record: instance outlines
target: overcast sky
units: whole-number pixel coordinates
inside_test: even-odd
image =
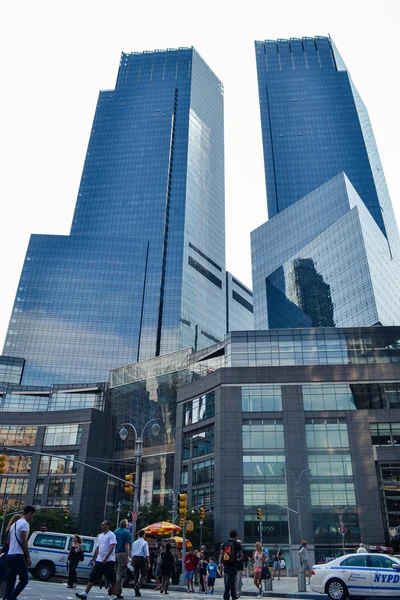
[[[400,133],[399,116],[400,90],[399,46],[400,0],[250,0],[243,2],[220,0],[185,1],[137,0],[72,0],[66,1],[5,0],[0,7],[1,120],[0,135],[1,160],[0,251],[1,286],[0,303],[0,353],[2,348],[30,233],[68,234],[99,90],[114,88],[121,52],[194,46],[224,84],[225,126],[227,268],[251,287],[250,231],[266,220],[266,202],[254,46],[254,40],[323,35],[331,34],[369,111],[397,218],[400,224]]]

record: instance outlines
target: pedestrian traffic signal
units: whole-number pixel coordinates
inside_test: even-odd
[[[184,524],[184,519],[182,516],[180,519],[180,527],[183,528]]]
[[[0,474],[4,474],[5,472],[6,459],[6,455],[5,454],[1,454],[0,457]]]
[[[262,511],[261,507],[258,507],[257,510],[257,519],[261,521],[262,519]]]
[[[124,489],[125,493],[129,493],[131,496],[134,492],[134,488],[133,484],[134,474],[132,473],[124,476],[125,481],[126,481]]]
[[[64,509],[64,519],[66,519],[66,521],[69,517],[69,511],[68,509]]]
[[[199,512],[200,519],[203,520],[205,519],[205,511],[204,507],[200,507]]]
[[[187,494],[178,494],[178,513],[183,516],[185,517],[187,512]]]

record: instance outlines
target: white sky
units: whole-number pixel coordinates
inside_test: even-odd
[[[68,234],[99,90],[114,87],[121,53],[193,45],[223,82],[225,90],[225,155],[226,179],[227,268],[251,287],[250,231],[266,220],[266,202],[254,46],[254,40],[323,35],[331,34],[369,111],[397,218],[400,224],[400,127],[398,118],[400,95],[399,45],[400,23],[400,0],[250,0],[244,2],[229,0],[151,0],[58,0],[6,0],[0,4],[0,150],[1,154],[0,253],[0,353],[4,340],[30,233]]]

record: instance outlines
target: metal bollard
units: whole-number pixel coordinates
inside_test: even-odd
[[[263,580],[264,586],[264,591],[272,591],[273,589],[272,579],[270,576],[270,578]]]
[[[305,572],[303,569],[299,569],[297,574],[298,584],[298,591],[301,592],[305,592],[306,590],[306,579]]]

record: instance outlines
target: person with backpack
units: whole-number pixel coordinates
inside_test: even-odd
[[[236,592],[236,585],[237,561],[241,559],[243,556],[241,544],[237,541],[238,533],[236,530],[230,530],[230,539],[222,546],[221,559],[220,561],[223,566],[225,579],[224,600],[229,600],[231,595],[232,600],[236,600],[237,595]]]
[[[277,572],[278,574],[278,581],[280,580],[281,574],[281,570],[282,566],[281,565],[284,557],[282,551],[277,544],[274,547],[272,554],[273,568],[274,572],[273,573],[273,580],[275,579],[276,575]]]
[[[68,577],[67,588],[75,588],[77,581],[77,576],[76,572],[79,562],[84,560],[84,553],[82,547],[82,538],[78,535],[76,533],[73,537],[73,541],[67,558],[66,567],[68,571]]]
[[[260,542],[255,542],[255,552],[253,553],[254,565],[254,583],[258,590],[258,598],[262,598],[262,586],[261,579],[263,567],[266,565],[267,558],[265,553]]]
[[[33,506],[28,505],[24,507],[23,516],[13,524],[9,532],[9,548],[7,556],[7,563],[8,571],[6,587],[4,597],[8,600],[16,600],[28,583],[29,579],[28,567],[32,566],[28,544],[29,524],[36,510]],[[19,583],[15,586],[17,575],[19,579]]]

